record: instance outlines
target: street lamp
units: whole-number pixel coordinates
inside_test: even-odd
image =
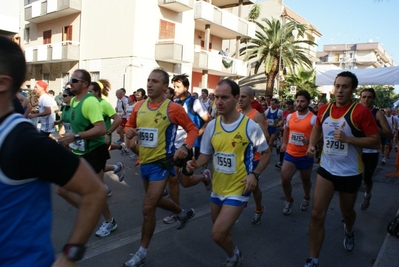
[[[285,25],[285,15],[282,15],[281,17],[282,21],[281,32],[280,49],[278,65],[278,69],[277,84],[277,97],[279,97],[280,81],[281,77],[280,76],[281,65],[282,57],[282,43],[284,35]],[[295,41],[297,36],[298,36],[299,32],[297,28],[296,23],[295,26],[291,33],[292,33]]]
[[[126,78],[126,74],[127,68],[133,66],[133,64],[130,64],[126,66],[125,69],[123,77],[123,88],[127,89],[125,87]]]

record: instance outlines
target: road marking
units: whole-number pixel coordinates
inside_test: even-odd
[[[106,237],[106,241],[103,239],[97,241],[91,242],[87,244],[88,248],[82,261],[95,257],[104,253],[118,248],[138,241],[141,239],[141,226],[140,226],[124,232],[118,233],[112,233],[110,237]],[[154,233],[155,234],[174,228],[176,228],[176,224],[164,224],[161,219],[156,222],[156,227]],[[196,213],[195,217],[192,219],[200,218],[206,215],[210,214],[209,202],[200,207],[195,209]],[[264,192],[271,190],[277,186],[281,186],[281,180],[279,179],[274,181],[264,184],[260,186],[261,191]],[[299,178],[299,172],[296,172],[292,180]],[[313,171],[318,168],[319,165],[314,164]]]

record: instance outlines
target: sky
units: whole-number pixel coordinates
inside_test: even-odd
[[[361,43],[369,42],[371,40],[374,42],[379,42],[398,66],[399,64],[399,36],[397,27],[399,27],[399,0],[302,0],[283,0],[283,4],[301,16],[316,27],[322,35],[321,39],[318,42],[318,51],[322,51],[324,45],[330,44]]]

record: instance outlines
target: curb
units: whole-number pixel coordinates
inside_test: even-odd
[[[379,252],[376,260],[373,266],[374,267],[390,267],[390,266],[394,267],[399,266],[399,258],[398,254],[399,246],[399,238],[397,238],[387,233],[386,237],[382,246]],[[399,209],[396,214],[398,215],[399,213]]]

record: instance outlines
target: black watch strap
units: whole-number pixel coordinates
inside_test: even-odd
[[[251,174],[253,174],[257,180],[259,180],[260,174],[261,173],[251,172]]]
[[[70,260],[74,261],[78,261],[82,259],[86,250],[86,246],[85,245],[77,244],[65,244],[63,248],[63,254]]]

